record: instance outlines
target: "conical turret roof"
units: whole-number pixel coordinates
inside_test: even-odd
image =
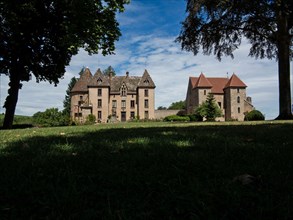
[[[88,85],[91,81],[93,76],[92,75],[89,69],[87,68],[86,67],[78,80],[75,84],[71,91],[72,92],[86,92],[88,90],[87,87]]]

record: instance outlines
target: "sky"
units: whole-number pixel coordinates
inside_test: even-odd
[[[115,55],[103,56],[99,54],[90,56],[82,49],[72,58],[70,65],[66,67],[66,72],[57,87],[47,82],[36,83],[34,78],[28,82],[24,82],[20,92],[15,114],[22,115],[32,115],[37,112],[54,107],[62,111],[64,97],[71,78],[80,76],[78,74],[83,67],[88,67],[93,75],[99,67],[102,71],[109,66],[113,67],[117,75],[125,75],[127,70],[131,76],[141,76],[146,68],[156,85],[155,94],[155,107],[163,106],[167,107],[174,102],[185,100],[189,77],[196,77],[203,73],[208,77],[230,77],[234,72],[247,86],[247,96],[252,97],[252,102],[256,109],[261,111],[267,119],[273,119],[278,116],[278,73],[277,62],[273,60],[252,58],[248,56],[250,47],[245,38],[239,48],[234,52],[234,59],[224,56],[220,63],[214,56],[205,56],[200,53],[195,57],[192,52],[181,51],[181,44],[174,42],[180,33],[181,25],[186,15],[185,10],[186,0],[132,0],[124,12],[117,15],[122,35],[116,45]],[[1,74],[0,83],[1,88],[0,101],[1,105],[0,113],[4,113],[3,104],[7,95],[8,85],[8,77]],[[292,61],[291,63],[291,88],[292,86]]]

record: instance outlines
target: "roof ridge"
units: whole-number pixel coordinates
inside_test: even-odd
[[[241,80],[240,79],[234,72],[225,86],[224,88],[235,87],[247,87],[247,85]]]
[[[197,81],[194,88],[199,87],[212,87],[212,85],[209,81],[205,76],[203,73],[201,73],[197,80]]]

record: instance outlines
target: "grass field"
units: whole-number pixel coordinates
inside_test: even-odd
[[[122,124],[48,128],[32,128],[0,131],[0,219],[234,219],[293,219],[293,122],[236,123],[128,123]],[[240,178],[245,173],[253,176],[252,182],[247,184]]]
[[[14,117],[13,124],[13,128],[23,128],[30,127],[34,126],[31,124],[33,124],[32,117],[30,116],[15,115]],[[3,124],[4,118],[4,114],[0,114],[0,130]]]

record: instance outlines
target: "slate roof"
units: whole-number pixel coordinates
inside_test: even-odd
[[[131,93],[135,93],[138,87],[153,88],[155,88],[155,84],[146,69],[141,77],[139,76],[129,76],[129,75],[128,71],[125,76],[107,76],[103,75],[103,74],[99,68],[94,75],[93,77],[90,71],[87,67],[71,91],[72,92],[86,92],[88,91],[88,87],[110,87],[110,93],[120,93],[120,89],[124,83],[127,88],[127,92]]]
[[[202,72],[199,77],[190,77],[191,84],[193,89],[198,88],[211,88],[211,92],[215,94],[222,94],[224,93],[224,89],[230,87],[238,87],[242,88],[243,87],[247,87],[239,78],[236,74],[233,74],[230,78],[218,77],[205,77],[205,76]]]
[[[98,69],[95,74],[92,78],[91,82],[87,85],[91,87],[100,86],[109,86],[110,84],[109,79],[110,78],[106,76],[100,71],[102,70]]]
[[[86,67],[84,71],[81,75],[79,79],[75,84],[71,91],[72,92],[87,92],[88,90],[88,84],[92,81],[92,77],[93,77],[89,69],[87,68]]]

